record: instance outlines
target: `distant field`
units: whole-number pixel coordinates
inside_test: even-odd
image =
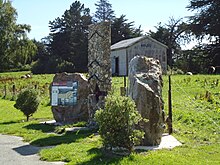
[[[171,150],[149,151],[141,151],[125,157],[104,152],[102,148],[99,136],[95,136],[93,132],[83,131],[85,132],[56,134],[64,127],[58,127],[41,124],[38,122],[53,119],[49,103],[49,93],[48,89],[54,75],[34,75],[29,79],[21,79],[21,76],[28,72],[18,72],[16,73],[0,73],[0,133],[17,135],[24,137],[24,140],[29,142],[34,145],[38,145],[42,146],[53,145],[57,147],[49,149],[45,149],[40,152],[41,158],[48,161],[60,160],[68,162],[70,164],[87,165],[94,164],[120,164],[124,165],[143,164],[164,164],[168,165],[173,164],[192,164],[201,165],[205,164],[214,165],[220,164],[220,79],[220,75],[195,75],[191,76],[183,75],[176,75],[172,76],[172,92],[173,114],[173,125],[174,131],[173,135],[184,145]],[[37,84],[37,89],[40,90],[42,101],[38,111],[30,118],[30,122],[24,122],[25,118],[22,113],[14,108],[13,94],[12,87],[15,84],[16,93],[27,87],[33,87]],[[113,94],[119,95],[119,90],[123,83],[123,78],[113,77]],[[167,112],[167,102],[168,80],[166,76],[164,76],[163,98],[165,103],[165,109]],[[3,100],[5,84],[7,89],[7,95]]]

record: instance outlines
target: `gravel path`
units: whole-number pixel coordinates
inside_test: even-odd
[[[38,153],[40,149],[43,149],[40,147],[36,147],[22,141],[22,138],[14,136],[5,135],[1,135],[0,133],[0,165],[64,165],[64,163],[62,162],[49,162],[41,161],[40,158],[37,153]]]

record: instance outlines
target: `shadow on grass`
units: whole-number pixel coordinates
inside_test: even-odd
[[[120,164],[120,160],[121,162],[123,158],[127,157],[131,157],[132,160],[132,156],[125,156],[113,154],[112,152],[104,150],[103,148],[99,149],[101,148],[93,148],[89,150],[88,153],[89,154],[96,155],[93,158],[88,161],[76,164],[79,165],[97,165],[114,164]]]
[[[0,123],[0,125],[6,125],[18,123],[20,121],[15,122],[17,121],[7,121],[9,122],[4,122]]]
[[[83,139],[92,135],[94,133],[87,131],[81,131],[73,133],[69,132],[68,132],[64,134],[59,135],[55,134],[52,134],[51,136],[44,138],[35,140],[31,142],[31,145],[42,146],[52,146],[60,144],[67,144],[78,141],[78,140]]]
[[[35,130],[39,130],[45,133],[52,132],[54,132],[56,127],[56,126],[44,124],[30,124],[28,125],[23,127],[23,128]]]

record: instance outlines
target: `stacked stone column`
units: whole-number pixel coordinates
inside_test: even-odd
[[[102,23],[90,25],[89,28],[89,32],[88,41],[89,39],[88,48],[88,70],[89,76],[88,80],[90,93],[88,97],[89,119],[89,124],[91,125],[95,125],[94,118],[95,111],[101,108],[102,110],[104,107],[104,100],[107,95],[107,94],[111,89],[111,63],[110,58],[111,48],[110,50],[111,42],[111,37],[110,22],[102,22]]]

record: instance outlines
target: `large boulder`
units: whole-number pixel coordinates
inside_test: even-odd
[[[136,102],[137,109],[143,118],[148,120],[141,121],[137,127],[145,132],[145,136],[142,145],[160,145],[162,135],[165,128],[164,119],[163,103],[162,96],[162,84],[163,86],[162,77],[162,70],[159,61],[152,58],[148,58],[144,56],[136,56],[129,62],[129,92],[128,90],[129,96]]]
[[[53,79],[51,86],[54,84],[60,84],[68,82],[78,82],[77,94],[77,98],[76,103],[77,104],[64,106],[62,105],[52,106],[52,111],[54,118],[56,121],[64,124],[69,123],[75,123],[79,121],[88,121],[88,111],[87,100],[89,92],[88,83],[88,81],[83,74],[77,73],[71,73],[73,74],[67,73],[57,73]]]

